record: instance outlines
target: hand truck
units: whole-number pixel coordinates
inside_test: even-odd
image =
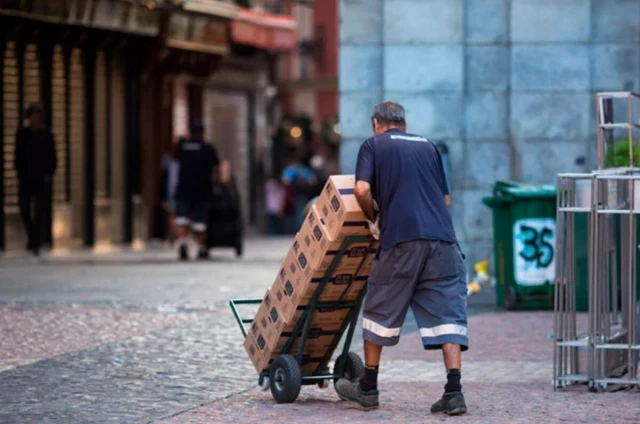
[[[366,284],[355,301],[348,302],[342,300],[351,287],[351,283],[347,286],[338,300],[334,302],[318,302],[331,276],[348,250],[349,246],[354,243],[369,242],[369,245],[354,275],[358,276],[376,241],[370,236],[347,236],[327,270],[309,302],[278,356],[274,358],[269,367],[259,374],[258,384],[263,391],[270,390],[277,403],[292,403],[297,399],[302,385],[317,385],[321,388],[327,388],[331,380],[335,382],[341,378],[353,380],[364,376],[364,363],[356,353],[349,351],[363,299],[366,293]],[[334,335],[333,340],[312,375],[303,375],[301,365],[305,359],[304,350],[310,330],[313,317],[313,312],[317,309],[329,310],[350,309],[338,332],[329,330],[325,335]],[[237,305],[259,305],[263,299],[237,299],[228,302],[244,337],[248,336],[245,324],[251,324],[253,319],[240,318]],[[333,372],[329,372],[329,363],[345,331],[346,336],[342,351],[335,362]],[[299,337],[298,347],[295,355],[290,355],[295,340]]]

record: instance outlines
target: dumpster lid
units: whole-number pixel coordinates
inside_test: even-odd
[[[543,198],[555,197],[557,191],[555,185],[541,185],[504,181],[497,181],[494,185],[493,192],[494,196],[502,197],[505,196],[520,199]]]

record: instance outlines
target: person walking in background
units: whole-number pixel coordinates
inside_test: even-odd
[[[289,203],[293,203],[293,216],[296,228],[300,228],[304,220],[304,209],[306,204],[310,199],[310,194],[316,184],[317,180],[313,171],[307,166],[302,163],[301,156],[302,152],[296,149],[290,149],[289,154],[289,162],[283,171],[281,180],[286,190],[285,204]]]
[[[51,223],[46,224],[45,219],[52,220],[51,208],[52,196],[52,184],[57,165],[54,134],[44,126],[43,108],[39,103],[32,103],[25,113],[29,121],[29,126],[19,129],[16,135],[14,165],[17,175],[19,186],[18,192],[20,213],[27,236],[27,249],[35,255],[39,254],[44,231],[51,228]],[[51,238],[45,235],[45,239]]]
[[[187,261],[189,257],[187,242],[191,230],[197,237],[199,246],[199,259],[208,259],[207,236],[207,220],[213,195],[213,183],[217,176],[218,169],[220,162],[216,150],[213,145],[206,143],[203,138],[204,129],[201,123],[193,123],[191,127],[191,134],[189,139],[180,141],[176,149],[175,159],[179,165],[179,173],[175,197],[176,203],[176,218],[175,222],[178,227],[178,242],[179,258]]]
[[[175,157],[177,144],[178,144],[187,140],[183,137],[179,138],[178,143],[172,147],[172,151],[165,153],[162,159],[163,185],[163,190],[162,194],[164,202],[164,208],[168,215],[169,230],[168,239],[173,242],[175,238],[175,230],[174,223],[176,216],[176,201],[175,197],[178,183],[180,169],[180,165]]]
[[[316,198],[321,194],[325,184],[329,176],[326,165],[326,161],[325,156],[320,153],[317,153],[312,156],[310,160],[310,164],[311,168],[315,175],[316,179],[316,183],[315,188],[313,188],[310,194],[312,198]]]
[[[269,235],[278,235],[282,233],[282,220],[285,203],[285,190],[277,179],[269,176],[265,184],[265,202],[267,217],[267,229]]]

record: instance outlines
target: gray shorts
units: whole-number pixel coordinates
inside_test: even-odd
[[[368,289],[363,308],[363,327],[364,339],[373,343],[384,346],[392,346],[398,343],[401,330],[409,305],[414,313],[425,349],[440,349],[443,344],[459,344],[464,352],[468,349],[467,324],[467,300],[466,269],[461,252],[457,244],[428,240],[417,240],[399,244],[389,250],[381,250],[373,263],[371,274],[368,280]]]

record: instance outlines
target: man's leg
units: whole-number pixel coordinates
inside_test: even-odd
[[[447,370],[455,369],[461,370],[461,346],[458,344],[453,344],[447,343],[442,346],[444,362]]]
[[[49,248],[53,249],[53,235],[52,231],[53,215],[53,182],[49,182],[45,184],[45,188],[43,202],[44,206],[43,221],[43,238],[42,242]]]
[[[34,218],[32,224],[32,250],[34,255],[39,255],[41,245],[45,229],[44,221],[46,214],[46,202],[45,198],[46,194],[44,189],[42,189],[34,195]]]
[[[378,406],[377,378],[381,352],[384,346],[392,346],[398,343],[401,330],[415,286],[418,270],[415,264],[416,259],[413,251],[408,246],[400,245],[380,253],[374,263],[371,274],[368,280],[368,289],[363,308],[363,332],[365,355],[365,376],[358,381],[350,382],[346,380],[339,380],[336,386],[336,391],[341,398],[355,403],[361,409],[372,409]]]
[[[202,202],[194,205],[194,221],[192,224],[192,230],[197,236],[199,247],[199,259],[209,259],[209,251],[207,243],[207,223],[209,215],[209,202]]]
[[[430,253],[426,263],[411,306],[419,326],[424,347],[428,350],[442,349],[447,375],[444,396],[430,408],[432,412],[443,412],[453,415],[464,414],[466,410],[461,384],[461,351],[468,350],[466,307],[466,273],[463,260],[456,245],[435,241],[428,241]]]
[[[381,353],[384,346],[379,345],[365,339],[364,344],[365,369],[363,378],[359,382],[361,389],[365,392],[377,391],[377,382]]]
[[[33,236],[32,207],[32,196],[30,192],[24,191],[19,191],[19,207],[21,219],[26,233],[27,239],[27,244],[26,249],[30,252],[33,248]]]
[[[189,212],[190,208],[187,202],[180,201],[176,203],[176,217],[175,222],[177,234],[178,235],[177,242],[179,254],[179,258],[182,260],[188,260],[188,246],[187,246],[189,234],[189,223],[190,225]]]

